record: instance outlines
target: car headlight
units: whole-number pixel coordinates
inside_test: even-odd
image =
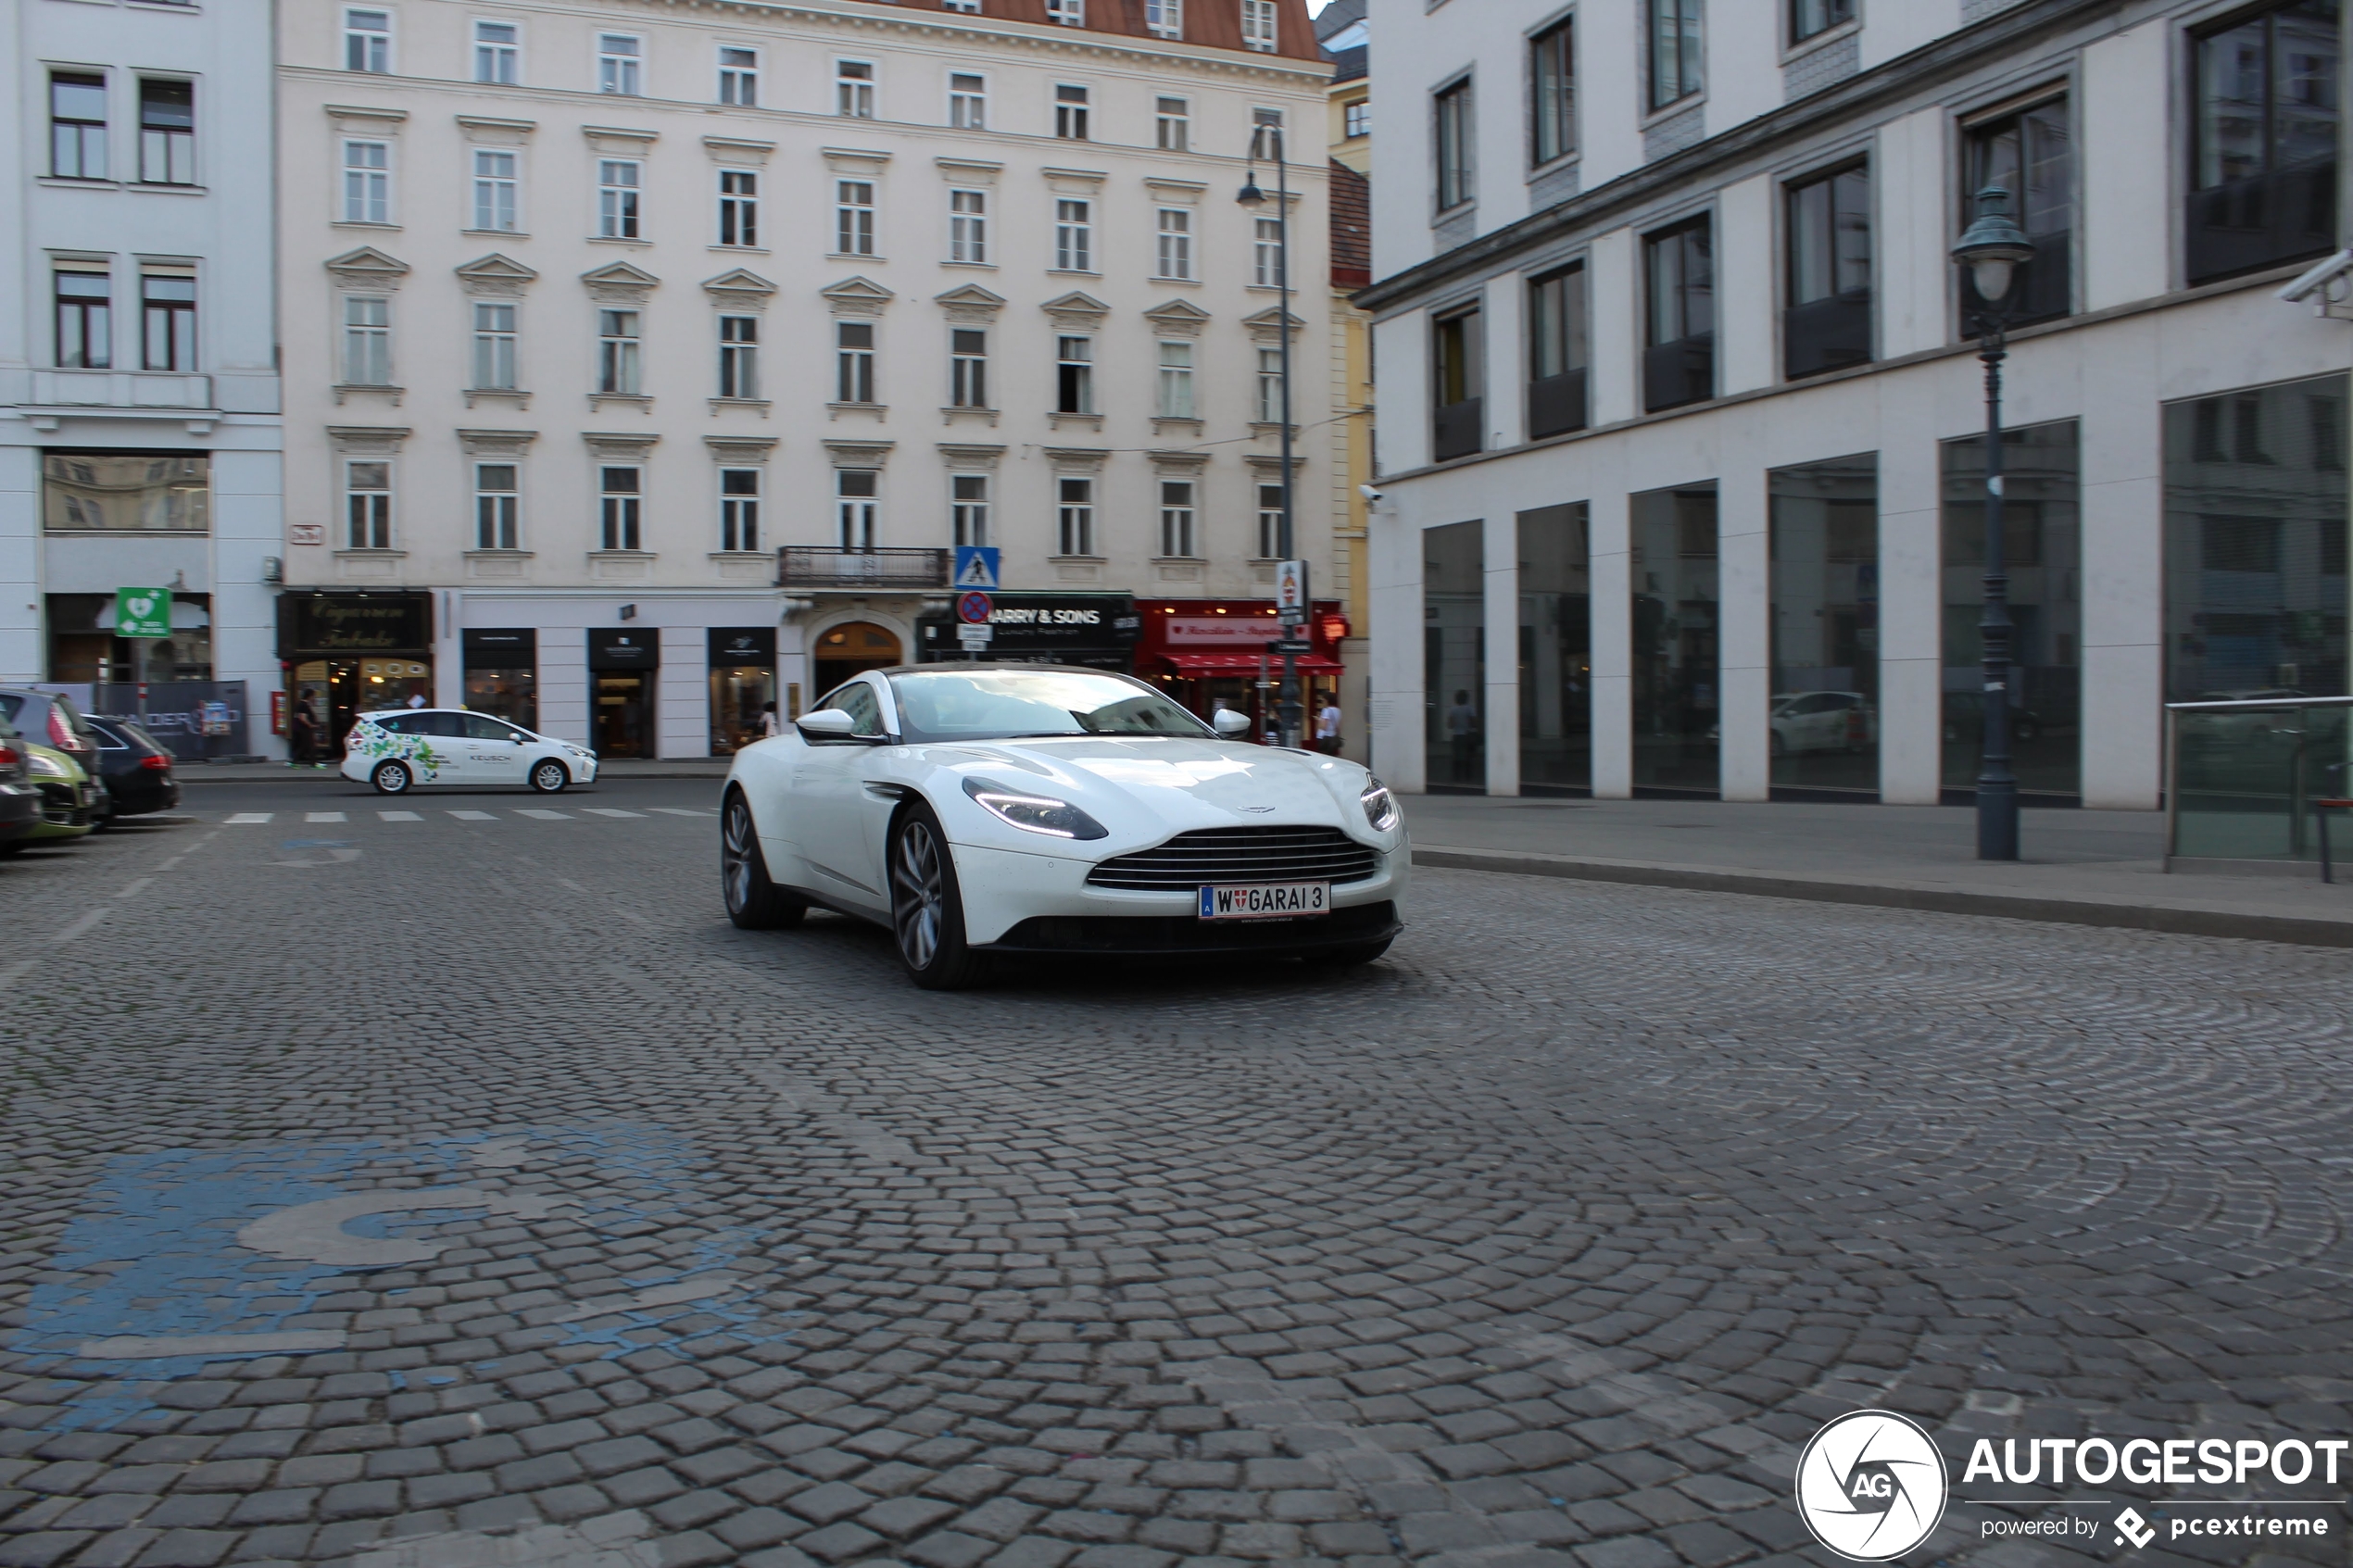
[[[67,769],[54,759],[37,753],[29,754],[30,771],[35,776],[59,778],[69,777]]]
[[[1390,790],[1376,777],[1368,775],[1366,785],[1359,798],[1370,826],[1378,831],[1388,832],[1397,826],[1401,819],[1400,809]]]
[[[1009,789],[992,781],[968,777],[962,782],[965,793],[989,813],[1009,825],[1024,831],[1066,839],[1091,840],[1108,837],[1108,830],[1077,807],[1059,799]]]

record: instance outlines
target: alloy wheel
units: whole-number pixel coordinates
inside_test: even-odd
[[[928,965],[937,952],[945,899],[939,845],[925,822],[910,819],[901,827],[893,861],[894,922],[901,951],[910,966],[920,971]]]
[[[748,907],[750,897],[753,867],[751,847],[752,831],[749,809],[739,796],[729,802],[723,823],[723,884],[727,908],[731,913],[740,913]]]

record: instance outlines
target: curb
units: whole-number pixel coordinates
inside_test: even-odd
[[[1415,866],[1727,893],[1858,906],[1998,917],[2178,935],[2252,940],[2329,947],[2353,947],[2353,922],[1967,890],[1893,883],[1842,882],[1768,872],[1712,870],[1660,864],[1534,857],[1520,853],[1435,847],[1412,850]]]

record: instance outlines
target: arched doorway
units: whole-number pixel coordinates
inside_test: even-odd
[[[834,690],[837,685],[865,671],[894,666],[903,662],[900,639],[886,628],[865,621],[839,624],[819,633],[812,652],[815,677],[814,689],[818,699]]]

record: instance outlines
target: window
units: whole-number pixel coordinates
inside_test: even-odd
[[[1196,556],[1194,484],[1188,481],[1163,481],[1160,484],[1160,555],[1172,558],[1190,558]]]
[[[144,365],[146,370],[188,372],[195,370],[196,279],[188,273],[152,273],[142,276]]]
[[[352,549],[388,549],[392,547],[392,491],[389,461],[375,459],[346,461],[346,547]]]
[[[347,295],[344,301],[344,383],[356,386],[385,386],[392,385],[388,298]]]
[[[951,475],[951,523],[953,541],[957,546],[986,547],[990,541],[988,476],[977,474]]]
[[[984,408],[988,407],[987,393],[987,332],[978,329],[952,329],[951,333],[951,407]]]
[[[759,469],[731,468],[720,470],[722,550],[729,552],[750,552],[760,550],[760,504],[761,472]]]
[[[986,193],[978,190],[951,191],[950,261],[984,265],[988,261]]]
[[[1183,0],[1145,0],[1145,19],[1148,31],[1164,38],[1181,39],[1183,35]]]
[[[1257,486],[1257,525],[1256,558],[1262,559],[1280,559],[1285,490],[1281,483],[1262,483]]]
[[[1650,10],[1648,102],[1653,110],[1664,108],[1701,91],[1701,0],[1648,0]]]
[[[110,275],[103,271],[57,271],[54,280],[56,309],[56,364],[61,369],[111,369]]]
[[[598,161],[598,235],[604,238],[635,239],[639,237],[639,200],[641,167],[636,161],[603,159]]]
[[[940,0],[944,9],[976,15],[980,13],[980,0]]]
[[[1644,244],[1647,304],[1643,372],[1645,410],[1654,412],[1714,396],[1713,351],[1714,326],[1711,220],[1704,217],[1646,237]]]
[[[758,318],[748,316],[722,316],[720,320],[719,376],[719,395],[724,398],[756,399],[760,396],[758,372]]]
[[[1537,35],[1530,43],[1531,148],[1533,163],[1542,165],[1576,150],[1573,22],[1566,20]]]
[[[1790,0],[1791,39],[1793,43],[1802,43],[1831,29],[1854,20],[1856,0]]]
[[[517,307],[508,303],[476,301],[472,307],[472,386],[480,390],[514,390],[517,386]]]
[[[1051,19],[1065,26],[1084,26],[1086,21],[1085,0],[1047,0],[1047,13]]]
[[[389,144],[384,142],[346,140],[343,144],[343,190],[342,222],[384,224],[389,222]]]
[[[878,472],[873,470],[837,470],[837,508],[838,546],[845,551],[869,552],[875,549],[877,531]]]
[[[1473,195],[1471,86],[1467,80],[1439,92],[1435,98],[1435,148],[1438,209],[1443,212],[1470,200]]]
[[[472,229],[479,231],[513,232],[518,228],[518,154],[477,148],[472,155]]]
[[[105,78],[96,74],[58,72],[50,77],[52,149],[51,174],[55,178],[98,180],[107,178],[107,89]]]
[[[1960,226],[1963,230],[1975,217],[1975,193],[1994,183],[2016,194],[2012,208],[2036,248],[2034,258],[2020,272],[2008,301],[2012,325],[2067,316],[2072,308],[2071,274],[2074,162],[2068,101],[2060,96],[1965,127],[1966,163]],[[1968,274],[1963,274],[1961,301],[1964,329],[1969,331],[1983,307]]]
[[[1252,123],[1254,127],[1269,129],[1279,136],[1285,126],[1284,111],[1277,107],[1262,106],[1252,108]]]
[[[1586,427],[1588,420],[1589,326],[1586,271],[1582,263],[1531,280],[1528,292],[1529,375],[1528,427],[1532,440]]]
[[[718,244],[724,246],[757,247],[758,242],[758,223],[757,174],[750,171],[723,170],[719,177]]]
[[[1193,281],[1191,215],[1190,208],[1164,208],[1158,210],[1156,275],[1164,280]]]
[[[474,467],[476,548],[482,550],[513,550],[518,548],[519,500],[518,466],[510,463],[477,463]]]
[[[194,185],[196,182],[194,159],[194,84],[188,81],[142,80],[140,85],[141,141],[140,181],[147,184]]]
[[[1839,367],[1866,363],[1872,358],[1871,258],[1869,174],[1864,167],[1855,166],[1790,186],[1786,191],[1787,302],[1783,319],[1784,374],[1792,379]]]
[[[2297,0],[2195,40],[2196,144],[2187,229],[2187,281],[2196,283],[2326,252],[2334,244],[2339,38],[2335,6],[2325,0]]]
[[[1162,341],[1158,346],[1158,376],[1156,415],[1164,419],[1197,419],[1194,377],[1194,345],[1187,341]]]
[[[1241,30],[1244,47],[1260,52],[1274,52],[1277,45],[1277,17],[1276,0],[1241,0]]]
[[[1065,199],[1056,203],[1055,250],[1055,267],[1057,270],[1088,272],[1092,270],[1092,248],[1091,205],[1088,201]]]
[[[1483,337],[1480,312],[1475,309],[1459,310],[1437,319],[1433,331],[1432,386],[1435,421],[1433,457],[1441,462],[1481,451],[1483,437]]]
[[[987,120],[986,80],[978,74],[956,72],[950,77],[949,122],[951,128],[976,131],[986,129]]]
[[[1057,338],[1057,391],[1056,412],[1071,414],[1092,414],[1096,412],[1092,393],[1092,340],[1087,336],[1063,335]]]
[[[635,36],[617,33],[599,33],[598,43],[598,84],[599,93],[620,95],[642,95],[643,42]]]
[[[1054,134],[1058,139],[1089,140],[1090,108],[1090,89],[1082,85],[1059,84],[1055,90]]]
[[[640,388],[640,332],[639,314],[636,310],[607,308],[599,311],[599,336],[598,393],[610,395],[637,395]]]
[[[838,60],[836,67],[837,116],[871,119],[875,114],[875,67],[870,61]]]
[[[371,9],[347,9],[344,14],[345,69],[377,74],[390,73],[391,24],[388,11]]]
[[[1281,220],[1261,218],[1253,220],[1253,261],[1252,286],[1267,288],[1280,287],[1284,281],[1283,249],[1284,225]]]
[[[1156,144],[1162,150],[1183,152],[1189,149],[1189,99],[1173,96],[1159,96],[1156,101]]]
[[[1343,109],[1343,129],[1345,138],[1353,140],[1369,136],[1371,128],[1369,101],[1366,97],[1348,101]]]
[[[642,471],[637,466],[601,466],[599,470],[600,546],[605,551],[637,551],[641,546]]]
[[[476,19],[472,27],[474,81],[479,83],[513,85],[519,83],[520,28],[517,24]]]
[[[837,189],[837,253],[849,256],[873,256],[875,252],[875,191],[872,182],[840,181]]]
[[[718,101],[723,105],[740,107],[758,107],[759,58],[756,49],[723,45],[718,52]]]
[[[1254,421],[1264,424],[1279,424],[1282,420],[1282,357],[1280,348],[1262,348],[1256,350],[1256,369],[1253,414]]]
[[[846,404],[872,404],[875,402],[875,328],[872,322],[837,322],[837,401]]]
[[[1088,557],[1096,555],[1094,534],[1094,483],[1091,479],[1063,477],[1057,480],[1058,554],[1067,557]]]

